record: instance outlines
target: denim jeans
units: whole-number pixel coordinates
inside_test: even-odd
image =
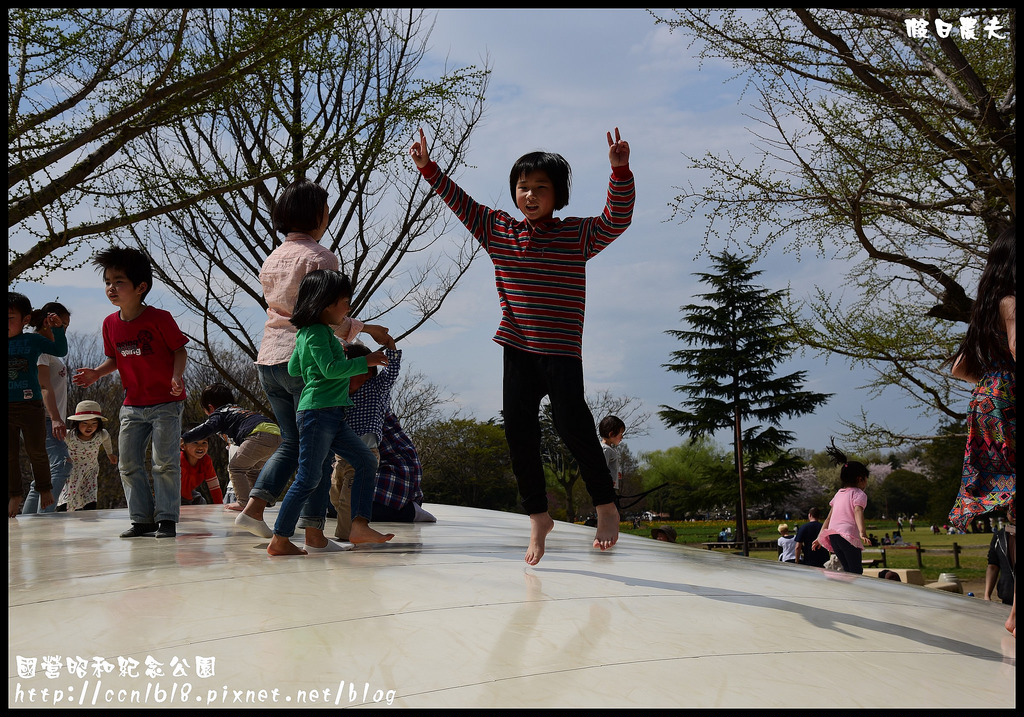
[[[268,506],[274,505],[297,468],[299,460],[299,434],[296,422],[297,407],[304,384],[302,377],[291,376],[287,370],[287,362],[270,366],[257,365],[258,378],[271,406],[274,418],[281,431],[281,442],[276,450],[263,466],[249,496],[266,501]]]
[[[45,419],[46,440],[45,445],[49,460],[52,488],[54,503],[46,508],[39,508],[39,495],[35,487],[35,480],[31,482],[30,489],[22,510],[22,514],[51,513],[55,511],[62,490],[71,473],[72,465],[67,445],[64,441],[54,438],[52,430],[52,421],[48,415]]]
[[[178,522],[180,511],[180,447],[181,425],[184,402],[174,401],[150,406],[122,406],[120,410],[119,453],[119,471],[129,510],[132,523],[155,523],[165,520]],[[152,443],[152,486],[146,471],[146,449]]]
[[[363,441],[345,421],[345,407],[338,406],[300,411],[296,414],[299,433],[299,462],[297,474],[282,503],[274,529],[275,534],[291,538],[301,516],[304,527],[317,527],[322,531],[325,525],[335,455],[342,456],[355,470],[352,491],[352,516],[371,519],[377,459]]]

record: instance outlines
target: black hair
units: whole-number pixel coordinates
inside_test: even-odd
[[[213,383],[204,388],[200,397],[200,403],[202,407],[211,406],[216,409],[222,406],[235,403],[235,399],[233,393],[229,387],[222,383]]]
[[[27,317],[31,319],[32,311],[31,301],[25,295],[18,292],[9,291],[9,309],[13,309],[19,313],[23,318]]]
[[[286,235],[291,232],[312,232],[320,226],[328,197],[327,191],[316,183],[305,178],[301,178],[294,181],[286,187],[272,209],[272,218],[274,229],[278,232]]]
[[[816,507],[811,507],[808,512],[808,517],[816,520],[816,519],[820,518],[820,510]]]
[[[324,309],[343,298],[351,298],[354,289],[347,275],[341,272],[328,269],[317,269],[306,274],[300,283],[293,313],[290,321],[295,327],[300,328],[321,322],[320,316]]]
[[[840,477],[840,482],[843,487],[856,487],[861,478],[867,478],[870,474],[866,465],[860,462],[854,461],[849,461],[844,453],[835,446],[833,437],[831,440],[831,446],[826,447],[826,451],[835,464],[841,466]]]
[[[69,418],[65,420],[67,427],[74,431],[75,435],[79,437],[83,437],[80,428],[81,428],[81,424],[88,420],[98,420],[98,428],[95,435],[104,429],[104,421],[98,416],[97,416],[86,419],[75,419]]]
[[[111,269],[122,271],[135,287],[145,282],[146,288],[142,295],[143,302],[153,285],[152,265],[149,258],[142,251],[132,248],[115,246],[97,253],[94,257],[92,263],[100,268],[102,274]]]
[[[571,168],[568,162],[560,155],[552,153],[538,151],[525,154],[517,160],[510,171],[510,190],[513,202],[516,203],[516,188],[520,179],[536,171],[542,171],[546,173],[551,182],[555,195],[554,210],[560,210],[568,204],[571,184]]]
[[[1002,231],[990,247],[986,265],[980,277],[977,295],[972,308],[968,327],[965,337],[951,359],[946,361],[951,364],[959,355],[961,359],[960,369],[967,375],[979,377],[1002,361],[1011,359],[1005,343],[1005,323],[1001,316],[1000,303],[1003,298],[1015,295],[1015,225],[1011,225]]]
[[[32,311],[31,325],[37,330],[41,330],[45,322],[47,316],[51,313],[56,314],[60,317],[66,316],[70,317],[71,313],[64,305],[58,302],[49,302],[40,308]]]
[[[367,356],[371,353],[370,349],[365,344],[359,343],[350,343],[345,345],[344,350],[347,358],[352,359],[363,356]],[[377,366],[370,366],[368,369],[368,373],[370,377],[376,376],[377,372]]]
[[[203,424],[192,422],[191,423],[183,424],[181,431],[182,435],[198,427]],[[194,443],[200,441],[206,441],[209,443],[209,437],[204,437],[202,438],[197,438],[191,441],[182,441],[187,444],[190,443]]]
[[[598,428],[600,437],[605,439],[625,431],[626,427],[623,421],[615,415],[608,415],[600,421]]]

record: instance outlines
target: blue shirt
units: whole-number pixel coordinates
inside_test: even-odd
[[[40,355],[47,354],[58,357],[67,356],[68,347],[64,327],[53,327],[53,342],[40,333],[24,332],[8,340],[9,369],[8,373],[9,395],[9,403],[33,401],[43,399],[38,377],[38,359]]]
[[[383,349],[389,363],[374,376],[367,380],[351,397],[353,405],[348,408],[345,415],[346,421],[356,434],[362,436],[370,434],[375,435],[378,447],[382,441],[384,417],[390,403],[391,390],[398,376],[401,360],[401,350]]]

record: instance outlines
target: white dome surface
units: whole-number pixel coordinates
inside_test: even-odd
[[[718,553],[626,535],[607,553],[592,549],[594,529],[557,522],[540,565],[529,567],[523,560],[530,530],[527,516],[427,503],[438,523],[373,523],[397,535],[391,543],[340,552],[269,558],[267,542],[233,526],[235,514],[216,506],[183,506],[176,539],[117,537],[130,524],[125,509],[20,517],[9,521],[9,707],[264,707],[295,708],[367,706],[472,708],[477,707],[1002,708],[1015,706],[1015,639],[1002,629],[1008,607],[924,587]],[[276,508],[266,513],[272,528]]]

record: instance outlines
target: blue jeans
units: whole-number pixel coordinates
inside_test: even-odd
[[[132,523],[157,523],[164,520],[178,522],[180,511],[180,447],[181,425],[184,402],[174,401],[150,406],[122,406],[120,410],[119,453],[119,471],[129,510]],[[152,487],[146,471],[146,449],[152,443]]]
[[[46,440],[45,445],[49,460],[54,503],[46,508],[39,508],[39,495],[35,487],[35,480],[31,482],[30,489],[22,510],[22,514],[47,513],[54,512],[62,490],[71,473],[72,465],[67,445],[64,441],[54,438],[52,430],[52,421],[48,415],[45,419]]]
[[[266,461],[249,496],[263,500],[270,506],[274,505],[297,468],[299,460],[299,435],[296,419],[297,408],[304,382],[301,377],[291,376],[287,370],[287,362],[270,366],[257,365],[258,378],[271,406],[275,421],[280,428],[281,442],[274,454]]]
[[[299,461],[297,474],[282,503],[274,529],[275,534],[290,538],[294,534],[296,525],[301,516],[304,527],[324,529],[329,499],[334,455],[342,456],[355,470],[352,489],[352,517],[371,518],[377,460],[370,449],[345,421],[345,407],[338,406],[300,411],[296,414],[299,433]]]

